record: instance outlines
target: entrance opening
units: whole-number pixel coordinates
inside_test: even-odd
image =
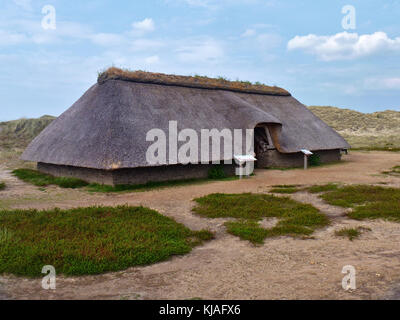
[[[267,125],[263,124],[264,125],[259,125],[255,127],[254,132],[254,150],[257,159],[256,166],[260,168],[265,167],[268,159],[268,151],[275,148],[272,141]]]

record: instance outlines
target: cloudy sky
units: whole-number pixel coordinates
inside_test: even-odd
[[[262,82],[286,88],[303,103],[309,105],[332,105],[367,112],[400,108],[400,0],[348,0],[344,1],[286,0],[177,0],[118,1],[104,0],[69,1],[64,0],[0,0],[0,121],[26,117],[37,117],[44,114],[59,115],[74,103],[96,80],[98,71],[112,65],[133,69],[189,75],[196,74]],[[345,4],[355,7],[355,29],[343,29],[342,19],[348,15],[341,12]],[[347,26],[353,21],[346,19]]]

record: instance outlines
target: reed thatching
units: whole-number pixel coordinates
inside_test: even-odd
[[[110,169],[144,167],[152,166],[146,161],[146,151],[153,142],[146,141],[146,133],[153,128],[161,129],[168,134],[169,121],[177,121],[179,130],[190,128],[196,131],[200,138],[202,129],[252,129],[259,124],[268,124],[271,129],[271,135],[278,150],[283,153],[295,153],[302,149],[319,150],[346,149],[350,147],[344,139],[303,105],[291,96],[284,96],[235,92],[224,90],[208,90],[184,86],[176,86],[109,79],[93,86],[69,109],[47,127],[28,147],[22,156],[24,160],[54,164],[99,169]],[[210,148],[210,160],[225,160],[222,158],[214,158]],[[221,142],[221,151],[225,147]],[[179,146],[185,143],[180,141]]]

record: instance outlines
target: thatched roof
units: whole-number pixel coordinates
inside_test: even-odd
[[[147,83],[179,86],[195,88],[227,90],[237,92],[253,93],[273,95],[284,96],[288,96],[291,94],[284,89],[274,86],[269,86],[262,84],[255,84],[245,81],[230,81],[223,78],[211,78],[203,76],[189,76],[171,75],[159,73],[155,73],[140,71],[132,71],[114,67],[110,67],[105,71],[99,74],[98,79],[98,83],[101,84],[109,80],[121,80],[142,83]]]
[[[146,142],[146,133],[153,128],[159,128],[168,134],[169,121],[178,121],[178,130],[189,128],[196,130],[199,136],[201,129],[253,129],[257,124],[264,123],[271,125],[274,142],[280,152],[288,153],[297,152],[302,149],[323,150],[349,148],[345,140],[304,106],[291,96],[283,96],[237,92],[229,90],[203,89],[177,85],[167,85],[110,79],[93,85],[75,104],[47,127],[28,147],[21,158],[25,160],[55,164],[102,169],[145,167],[149,166],[146,160],[146,151],[153,142]]]

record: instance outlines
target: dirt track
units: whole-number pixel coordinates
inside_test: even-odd
[[[4,171],[0,173],[0,180],[5,180],[9,187],[0,194],[0,206],[7,208],[45,208],[56,207],[67,208],[99,204],[106,205],[127,204],[148,206],[194,229],[208,228],[216,232],[216,239],[193,250],[190,254],[146,267],[138,267],[119,272],[96,276],[66,278],[59,276],[57,280],[57,290],[49,292],[41,289],[41,279],[34,280],[11,277],[0,277],[0,282],[6,295],[16,299],[77,299],[187,299],[198,297],[205,299],[369,299],[395,297],[400,279],[400,224],[381,221],[356,221],[347,219],[342,209],[326,205],[316,197],[304,192],[294,194],[292,198],[313,204],[332,219],[331,226],[313,233],[314,239],[304,240],[282,237],[266,240],[264,245],[256,247],[224,232],[223,219],[205,219],[192,214],[193,198],[215,192],[239,193],[244,192],[267,192],[274,184],[300,184],[307,185],[331,182],[376,184],[381,182],[400,188],[400,178],[381,175],[383,171],[400,164],[400,153],[372,152],[367,153],[355,152],[344,157],[344,163],[307,170],[258,170],[255,177],[239,181],[219,182],[164,189],[140,193],[106,194],[91,194],[81,191],[67,191],[51,187],[45,192],[16,180]],[[335,236],[334,231],[344,226],[366,226],[373,230],[363,234],[360,239],[352,242]],[[351,292],[345,291],[341,288],[342,267],[349,264],[357,269],[357,289]]]

